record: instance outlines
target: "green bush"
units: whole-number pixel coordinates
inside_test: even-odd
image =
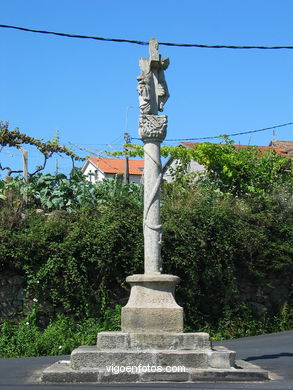
[[[24,275],[26,283],[26,304],[23,316],[32,313],[17,325],[5,322],[1,327],[0,348],[4,356],[21,356],[67,353],[78,344],[94,343],[97,331],[104,329],[119,329],[120,317],[115,304],[125,305],[130,290],[125,281],[128,275],[143,272],[143,242],[142,221],[143,209],[141,188],[135,185],[125,185],[118,181],[111,180],[96,186],[91,201],[72,202],[74,208],[60,207],[52,201],[56,210],[48,214],[36,214],[35,207],[43,206],[33,199],[25,213],[22,207],[22,191],[1,186],[4,199],[0,199],[0,271],[13,271]],[[178,275],[182,281],[176,290],[176,300],[184,308],[186,329],[194,331],[208,330],[215,339],[244,336],[266,332],[291,329],[293,320],[292,297],[289,293],[293,277],[293,201],[291,188],[280,183],[266,192],[247,193],[235,196],[230,192],[220,191],[215,182],[207,180],[194,182],[182,179],[163,186],[162,200],[163,244],[162,250],[163,272]],[[240,286],[252,283],[262,288],[269,288],[271,280],[280,279],[283,288],[289,292],[283,301],[274,301],[263,314],[257,316],[243,294]],[[62,194],[61,198],[78,196],[72,193]]]
[[[253,282],[263,287],[272,279],[279,279],[288,290],[293,278],[293,197],[281,189],[262,198],[250,195],[243,198],[228,197],[216,191],[207,191],[197,184],[174,183],[165,185],[163,198],[162,217],[164,222],[163,233],[163,257],[164,271],[180,276],[183,282],[177,289],[177,300],[185,308],[186,326],[191,329],[197,329],[206,326],[216,327],[226,317],[228,312],[238,312],[244,302],[240,289],[240,283]],[[279,312],[282,301],[268,309],[273,317]]]
[[[14,269],[25,275],[27,283],[28,311],[30,308],[29,301],[36,299],[44,304],[43,311],[47,313],[49,317],[59,312],[77,317],[99,315],[106,304],[116,303],[128,295],[125,279],[129,273],[142,272],[143,260],[142,214],[142,201],[139,189],[135,190],[133,186],[117,185],[106,183],[108,191],[100,189],[100,195],[94,206],[87,206],[70,213],[53,213],[48,216],[35,214],[33,210],[27,213],[26,218],[17,227],[11,226],[10,230],[4,226],[0,226],[0,270]]]

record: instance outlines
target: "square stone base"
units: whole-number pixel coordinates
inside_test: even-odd
[[[161,372],[149,372],[142,367],[141,372],[119,372],[115,373],[114,369],[109,371],[95,368],[74,370],[71,366],[69,361],[61,361],[52,365],[43,372],[42,377],[42,382],[59,383],[144,383],[149,382],[153,383],[164,382],[234,382],[265,381],[269,379],[268,372],[257,367],[249,363],[242,361],[237,361],[237,368],[221,369],[212,368],[204,369],[193,369],[189,368],[184,372],[169,372],[165,369]]]
[[[100,332],[98,336],[97,346],[81,346],[72,352],[70,361],[61,361],[54,364],[45,370],[42,375],[42,381],[46,382],[63,383],[112,383],[160,382],[237,381],[263,381],[268,379],[268,372],[248,363],[240,362],[235,363],[235,352],[223,347],[212,348],[208,333],[152,333]]]

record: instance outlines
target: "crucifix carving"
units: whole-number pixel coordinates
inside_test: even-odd
[[[138,82],[139,104],[141,114],[157,115],[159,111],[163,111],[164,105],[169,97],[168,87],[164,75],[164,70],[166,70],[169,65],[169,58],[161,58],[158,49],[158,43],[157,39],[153,38],[149,42],[149,58],[140,58],[139,63],[141,71],[141,75],[137,77]]]

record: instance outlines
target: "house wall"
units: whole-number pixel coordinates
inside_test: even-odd
[[[138,175],[130,175],[129,178],[130,182],[133,182],[137,184],[141,184],[143,181],[143,180],[142,176]]]
[[[87,180],[92,182],[93,183],[98,182],[96,181],[101,181],[105,179],[105,174],[97,169],[92,163],[89,163],[85,169],[83,173],[85,175]]]
[[[129,181],[132,182],[136,183],[137,184],[141,184],[142,180],[142,176],[138,175],[129,175]],[[114,179],[116,175],[114,174],[107,174],[109,173],[105,174],[105,178],[109,178]]]
[[[169,167],[163,175],[163,180],[168,181],[166,182],[171,182],[173,179],[171,175],[171,172],[177,168],[178,164],[178,160],[174,160],[170,163]],[[195,161],[191,161],[188,166],[187,173],[198,172],[204,172],[205,170],[204,166]]]

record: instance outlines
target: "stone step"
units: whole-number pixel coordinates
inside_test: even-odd
[[[235,361],[235,352],[227,349],[223,347],[219,347],[214,349],[200,350],[146,350],[142,351],[124,350],[109,350],[99,351],[96,346],[81,346],[73,351],[71,355],[71,367],[75,370],[93,368],[101,370],[106,370],[106,366],[135,366],[142,364],[145,366],[160,366],[164,367],[169,366],[183,366],[186,368],[218,368],[225,369],[234,367]]]
[[[163,350],[200,350],[204,349],[206,350],[211,349],[211,344],[209,334],[204,332],[192,333],[175,333],[177,332],[169,333],[148,333],[144,332],[138,333],[114,332],[99,332],[97,339],[97,346],[98,350],[146,350],[150,349]]]
[[[140,372],[131,371],[117,372],[110,370],[89,369],[77,370],[73,370],[69,361],[61,361],[54,364],[43,371],[41,379],[43,382],[58,383],[126,383],[151,382],[153,383],[160,382],[234,382],[265,381],[269,379],[268,372],[257,367],[249,363],[241,361],[237,361],[237,368],[221,369],[212,368],[206,369],[188,369],[184,372],[167,372],[166,370],[161,372],[151,372],[142,368]]]

